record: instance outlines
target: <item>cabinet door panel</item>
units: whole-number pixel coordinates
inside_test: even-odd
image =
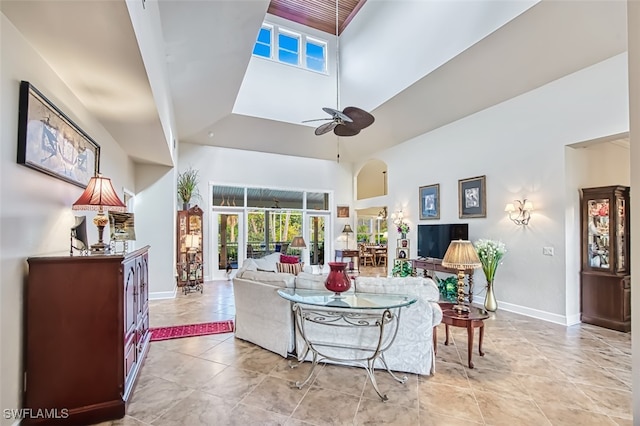
[[[136,348],[135,339],[131,339],[125,347],[124,360],[124,370],[125,374],[124,378],[125,386],[127,386],[136,363],[137,353]]]
[[[124,308],[124,336],[125,340],[128,340],[128,336],[135,332],[137,316],[137,298],[138,286],[136,280],[136,259],[132,259],[124,263],[124,296],[123,300]]]

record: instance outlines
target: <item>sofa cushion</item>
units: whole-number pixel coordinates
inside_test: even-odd
[[[298,275],[303,269],[304,264],[302,263],[280,263],[280,262],[276,264],[278,272],[280,272],[289,273],[294,275]]]
[[[295,275],[288,273],[279,273],[260,271],[251,271],[245,270],[240,276],[236,275],[236,277],[241,279],[255,281],[279,287],[294,288],[295,286]]]
[[[397,294],[408,294],[420,297],[426,301],[438,302],[440,296],[438,287],[432,279],[421,277],[356,277],[356,290],[359,292],[378,293]]]
[[[280,253],[272,253],[267,255],[262,258],[253,260],[257,264],[257,269],[263,271],[268,271],[277,272],[277,264],[280,260]]]
[[[325,283],[328,274],[313,274],[305,271],[299,273],[296,277],[295,283],[295,287],[299,289],[322,290],[326,290],[324,283]]]

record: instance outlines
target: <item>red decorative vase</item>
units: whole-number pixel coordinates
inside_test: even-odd
[[[337,297],[341,293],[350,289],[351,285],[351,279],[347,274],[345,269],[348,263],[338,262],[329,262],[330,272],[325,282],[325,287],[330,291],[335,292]]]

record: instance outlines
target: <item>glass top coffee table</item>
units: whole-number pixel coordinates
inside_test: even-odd
[[[398,377],[389,369],[383,354],[393,343],[397,334],[402,308],[414,304],[417,300],[414,296],[391,294],[357,293],[344,293],[338,296],[332,292],[319,290],[287,289],[277,289],[278,294],[285,299],[291,301],[297,329],[304,342],[304,347],[298,354],[298,363],[303,362],[310,351],[312,355],[312,366],[308,375],[304,381],[295,383],[299,389],[309,382],[318,363],[327,360],[340,364],[361,366],[365,369],[374,389],[383,401],[388,400],[387,396],[382,394],[377,385],[374,374],[375,361],[379,360],[390,375],[400,383],[406,382],[407,377]],[[334,327],[331,331],[322,328]],[[294,367],[298,364],[290,364]]]

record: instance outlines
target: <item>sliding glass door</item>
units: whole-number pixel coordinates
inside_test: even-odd
[[[243,239],[243,224],[244,216],[242,212],[234,211],[216,210],[215,215],[214,226],[217,226],[217,271],[224,271],[238,269],[240,260],[244,258],[244,249],[240,243]]]

